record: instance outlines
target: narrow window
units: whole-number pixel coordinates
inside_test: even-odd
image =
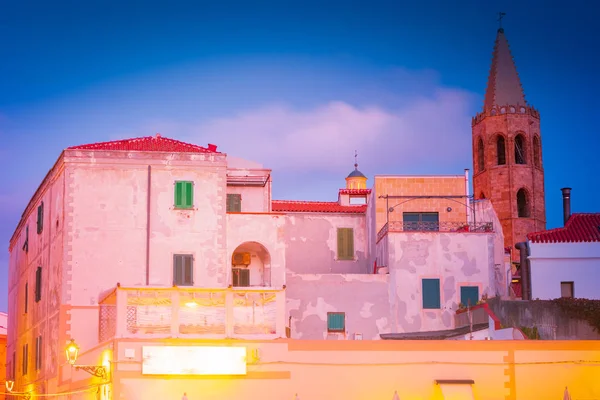
[[[541,167],[540,146],[540,142],[538,137],[534,135],[533,142],[533,149],[534,165],[539,168]]]
[[[37,234],[41,234],[43,230],[43,223],[44,209],[44,205],[43,200],[38,207],[37,210]]]
[[[517,199],[518,217],[521,217],[526,218],[530,217],[530,209],[528,196],[526,190],[522,187],[517,193]]]
[[[28,369],[28,344],[25,344],[23,347],[23,352],[22,369],[22,373],[23,375],[27,375]]]
[[[403,231],[439,231],[439,213],[435,212],[403,212]]]
[[[250,285],[250,270],[247,268],[232,268],[233,281],[232,283],[234,287],[249,287]]]
[[[11,379],[14,380],[15,380],[16,374],[16,351],[13,351],[12,358],[12,363],[11,368],[12,366],[11,375]]]
[[[25,295],[24,302],[24,313],[26,314],[28,311],[28,284],[26,281],[25,286],[25,290],[24,297]]]
[[[227,194],[227,198],[226,211],[229,212],[241,212],[241,194]]]
[[[479,299],[479,286],[463,286],[460,288],[461,302],[464,306],[474,306],[478,303]]]
[[[193,286],[193,256],[188,254],[174,254],[173,277],[173,284],[176,286]]]
[[[28,237],[29,239],[28,231],[29,233],[28,225],[26,225],[25,230],[25,240],[22,249],[26,252],[24,253],[28,253]]]
[[[484,170],[485,168],[484,148],[483,140],[479,137],[478,144],[478,171],[480,172]]]
[[[497,141],[497,164],[500,165],[505,165],[506,163],[506,151],[505,140],[503,136],[498,136]]]
[[[175,181],[175,200],[174,202],[175,208],[186,209],[193,208],[193,182],[189,181]]]
[[[327,332],[345,332],[345,312],[327,312]]]
[[[574,282],[570,281],[571,282],[561,282],[561,297],[566,298],[574,298]]]
[[[42,284],[42,268],[40,265],[36,270],[36,274],[35,293],[35,301],[38,302],[41,300]]]
[[[338,260],[354,260],[354,243],[353,228],[337,228],[337,246]]]
[[[440,286],[440,279],[422,279],[422,291],[423,309],[441,309]]]
[[[35,368],[37,371],[41,370],[42,364],[42,337],[41,335],[36,338],[35,353]]]
[[[518,164],[526,164],[525,143],[524,137],[521,135],[517,135],[515,139],[515,163]]]

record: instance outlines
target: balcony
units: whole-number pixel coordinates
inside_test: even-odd
[[[155,288],[151,287],[135,288],[116,287],[99,302],[99,342],[115,338],[195,338],[218,339],[232,338],[247,339],[273,339],[285,336],[285,291],[280,289],[256,288]]]
[[[388,232],[441,232],[446,233],[450,232],[461,233],[466,233],[470,232],[477,233],[488,233],[493,232],[493,226],[492,222],[479,222],[475,223],[457,222],[449,222],[445,221],[439,222],[414,222],[390,221],[384,225],[378,233],[377,237],[377,241],[381,240]]]

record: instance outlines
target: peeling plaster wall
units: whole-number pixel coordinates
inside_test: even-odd
[[[494,249],[493,252],[494,262],[491,286],[492,284],[490,296],[500,296],[504,298],[509,298],[508,288],[509,282],[508,273],[511,267],[510,259],[505,256],[504,241],[504,236],[501,224],[490,200],[486,199],[480,199],[473,203],[475,222],[492,222],[494,231],[492,237]]]
[[[285,284],[285,263],[286,251],[284,237],[285,215],[258,215],[236,214],[227,214],[226,218],[227,222],[227,264],[228,268],[227,275],[227,283],[232,283],[231,270],[231,261],[233,253],[240,245],[249,242],[254,242],[258,243],[264,247],[268,253],[270,258],[270,276],[271,286],[279,288]]]
[[[460,302],[460,286],[479,286],[479,297],[490,292],[490,278],[494,263],[492,234],[466,233],[434,233],[421,232],[417,233],[389,233],[389,252],[391,319],[393,332],[405,332],[439,330],[454,328],[454,315]],[[422,308],[422,278],[440,278],[441,309],[433,310]]]
[[[67,206],[68,234],[66,249],[69,266],[65,276],[67,302],[72,305],[70,332],[82,348],[93,346],[98,340],[98,296],[119,283],[124,286],[146,286],[146,256],[148,164],[151,168],[149,283],[155,286],[173,286],[173,254],[194,254],[194,287],[227,287],[225,219],[226,167],[224,154],[191,154],[92,152],[68,151],[66,161],[70,163],[67,179],[68,202]],[[178,180],[194,181],[194,208],[187,210],[174,209],[174,183]]]
[[[367,257],[366,220],[364,215],[340,214],[295,213],[286,215],[286,221],[284,238],[287,246],[286,257],[286,268],[288,272],[297,273],[362,273],[366,272]],[[337,228],[354,228],[354,246],[355,256],[354,260],[337,260]]]
[[[390,332],[388,284],[389,275],[361,274],[288,274],[286,294],[288,317],[291,317],[291,338],[296,339],[327,339],[327,312],[344,312],[346,319],[346,335],[348,339],[353,339],[355,333],[361,333],[364,340],[380,340],[379,334]],[[331,339],[338,339],[334,335]]]
[[[64,204],[63,195],[65,179],[62,158],[57,163],[48,175],[31,201],[32,208],[24,215],[25,224],[16,229],[16,240],[9,250],[8,316],[9,320],[8,343],[6,363],[12,363],[12,353],[16,352],[16,365],[15,388],[20,388],[26,384],[51,378],[56,375],[58,363],[62,361],[64,343],[59,336],[60,315],[63,255],[62,249],[64,220],[63,215]],[[37,336],[41,336],[44,349],[41,371],[35,371],[35,344]],[[41,299],[35,302],[36,270],[40,266],[42,273],[41,288]],[[28,344],[28,375],[22,376],[23,348],[24,344]],[[37,208],[43,201],[43,228],[41,233],[37,234]],[[28,253],[23,248],[26,236],[26,226],[28,226]],[[25,283],[28,283],[27,298],[27,313],[25,313]]]

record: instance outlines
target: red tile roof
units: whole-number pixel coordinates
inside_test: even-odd
[[[571,215],[564,227],[544,231],[529,233],[526,237],[533,243],[562,243],[585,242],[600,242],[600,213],[577,213]]]
[[[351,213],[358,214],[365,213],[367,205],[342,206],[337,202],[302,201],[272,200],[272,212],[303,212],[326,213]]]
[[[162,137],[159,133],[155,136],[141,137],[115,141],[103,142],[74,146],[67,148],[74,150],[93,150],[120,151],[173,152],[202,153],[217,153],[216,146],[209,144],[207,148],[192,144],[187,143],[173,139]]]
[[[371,189],[340,189],[339,192],[341,194],[360,195],[367,195],[371,193]]]

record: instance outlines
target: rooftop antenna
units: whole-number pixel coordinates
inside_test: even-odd
[[[503,28],[502,27],[502,18],[507,14],[503,12],[499,12],[498,15],[499,16],[497,21],[499,22],[499,32],[504,32]]]

